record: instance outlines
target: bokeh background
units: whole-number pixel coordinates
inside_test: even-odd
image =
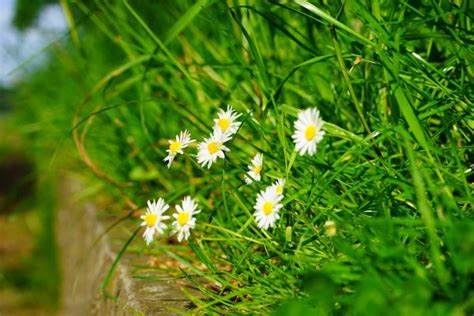
[[[30,1],[0,0],[0,7],[0,315],[29,315],[33,314],[48,315],[56,309],[58,300],[59,278],[56,249],[54,235],[54,220],[55,198],[54,191],[48,186],[52,184],[47,173],[40,170],[35,156],[38,152],[24,141],[31,132],[31,127],[16,123],[13,113],[14,104],[23,81],[47,62],[51,45],[56,45],[67,37],[67,26],[62,7],[55,1]]]

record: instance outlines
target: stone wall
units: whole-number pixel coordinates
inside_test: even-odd
[[[67,178],[62,181],[60,208],[57,217],[57,235],[62,275],[61,304],[59,315],[170,315],[185,312],[191,305],[182,290],[182,284],[172,281],[152,281],[132,278],[131,271],[136,264],[146,264],[145,259],[128,253],[120,260],[107,290],[115,299],[105,297],[101,292],[103,281],[119,251],[129,236],[122,236],[119,229],[115,229],[99,238],[109,224],[103,219],[99,219],[97,210],[93,203],[80,201],[77,197],[82,188],[80,182]]]

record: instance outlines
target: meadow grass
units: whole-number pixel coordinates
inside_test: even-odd
[[[17,102],[28,105],[21,124],[48,152],[54,152],[51,166],[80,158],[101,184],[99,193],[114,196],[122,211],[116,213],[117,219],[136,211],[119,225],[130,227],[130,237],[122,251],[170,257],[184,265],[178,275],[191,281],[204,295],[191,298],[195,306],[191,313],[274,313],[292,315],[300,313],[333,314],[468,314],[474,311],[474,223],[472,217],[472,158],[474,33],[472,29],[473,9],[470,1],[214,1],[210,0],[162,2],[98,1],[76,2],[66,9],[73,40],[52,47],[51,63],[26,82]],[[188,243],[178,245],[155,242],[148,248],[135,232],[147,201],[161,197],[174,206],[187,194],[196,198],[202,209]],[[199,141],[209,136],[217,110],[231,104],[242,116],[243,124],[229,146],[231,151],[209,169],[200,167],[195,158],[195,147],[177,158],[169,170],[163,162],[169,140],[185,128]],[[298,111],[317,106],[325,123],[326,135],[314,156],[297,156],[291,136]],[[281,217],[275,228],[265,231],[258,228],[252,214],[257,192],[282,177],[287,179]],[[243,178],[251,158],[259,151],[264,155],[262,181],[247,186]],[[324,223],[330,219],[336,223],[337,234],[332,237],[325,233]],[[155,278],[142,270],[160,272],[160,268],[145,267],[136,270],[136,278]],[[78,154],[70,154],[70,138]]]

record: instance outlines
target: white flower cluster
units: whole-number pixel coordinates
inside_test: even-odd
[[[209,169],[218,158],[225,159],[225,153],[231,151],[225,144],[230,141],[240,128],[241,122],[237,120],[241,116],[229,104],[225,111],[221,109],[214,120],[213,131],[210,136],[198,144],[197,160],[200,165]],[[323,122],[316,108],[310,108],[299,112],[294,125],[295,130],[292,136],[295,146],[295,150],[301,155],[314,155],[317,150],[317,145],[323,138],[326,133],[322,130]],[[258,227],[265,230],[274,227],[276,222],[280,217],[280,211],[283,207],[282,201],[284,197],[283,193],[286,180],[281,178],[257,194],[254,216]],[[175,205],[176,213],[172,215],[175,220],[172,224],[172,234],[177,233],[178,241],[187,240],[190,235],[190,230],[195,227],[196,222],[195,215],[199,213],[198,204],[189,196],[185,196],[180,205]],[[171,217],[162,215],[169,209],[169,205],[160,197],[157,201],[147,201],[148,207],[145,213],[141,218],[143,221],[141,225],[146,227],[143,237],[148,245],[157,233],[163,234],[166,226],[163,222]],[[184,154],[183,150],[194,142],[188,130],[183,130],[173,140],[169,140],[169,148],[166,150],[168,154],[164,159],[169,169],[178,154]],[[262,180],[263,160],[263,154],[257,153],[251,160],[244,178],[245,183],[249,185]]]
[[[169,205],[160,197],[157,202],[153,201],[147,201],[148,207],[145,213],[141,218],[143,221],[141,225],[146,227],[143,236],[147,244],[151,243],[156,233],[163,234],[167,226],[162,222],[170,218],[169,216],[163,215],[169,208]],[[176,213],[172,215],[175,220],[172,224],[173,227],[172,234],[178,233],[178,241],[182,241],[183,237],[187,240],[190,234],[190,229],[194,228],[196,219],[193,216],[199,213],[197,202],[189,196],[187,196],[182,199],[181,205],[175,205]]]
[[[198,151],[197,158],[198,162],[204,167],[207,165],[208,169],[218,158],[225,159],[225,152],[229,151],[229,148],[225,146],[225,143],[232,139],[232,136],[236,133],[242,123],[236,120],[242,115],[234,111],[232,107],[229,104],[226,111],[220,110],[218,114],[218,118],[214,119],[214,125],[213,132],[210,137],[203,140],[198,146]]]

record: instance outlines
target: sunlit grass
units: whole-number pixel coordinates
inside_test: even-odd
[[[25,91],[35,119],[49,125],[43,139],[49,141],[51,151],[58,149],[57,140],[72,139],[89,172],[103,182],[124,210],[118,217],[135,208],[141,216],[148,200],[162,197],[172,206],[188,194],[197,199],[202,210],[187,245],[174,246],[156,242],[147,248],[142,240],[131,238],[123,250],[172,257],[185,267],[179,272],[203,292],[203,299],[193,298],[197,311],[224,313],[266,313],[276,308],[291,315],[303,311],[315,313],[350,312],[379,315],[388,309],[397,314],[469,313],[474,307],[472,282],[474,242],[472,215],[472,172],[468,156],[472,155],[473,39],[469,1],[411,4],[402,2],[352,1],[323,5],[301,1],[294,2],[212,1],[178,1],[169,6],[122,1],[113,5],[107,1],[77,2],[75,24],[80,36],[65,50],[59,47],[49,67],[30,80]],[[208,170],[196,163],[195,147],[174,162],[169,170],[163,162],[169,140],[186,128],[198,142],[209,135],[217,110],[229,104],[242,114],[242,127],[229,145],[230,152]],[[297,156],[291,136],[298,111],[313,106],[320,110],[326,134],[314,156]],[[282,177],[287,179],[281,217],[275,229],[259,230],[252,216],[257,192]],[[246,186],[243,178],[250,160],[259,151],[265,156],[261,182]],[[328,236],[324,225],[327,220],[335,221],[336,236]],[[132,217],[124,223],[134,231],[140,222]],[[294,302],[278,307],[286,301],[298,298]]]

